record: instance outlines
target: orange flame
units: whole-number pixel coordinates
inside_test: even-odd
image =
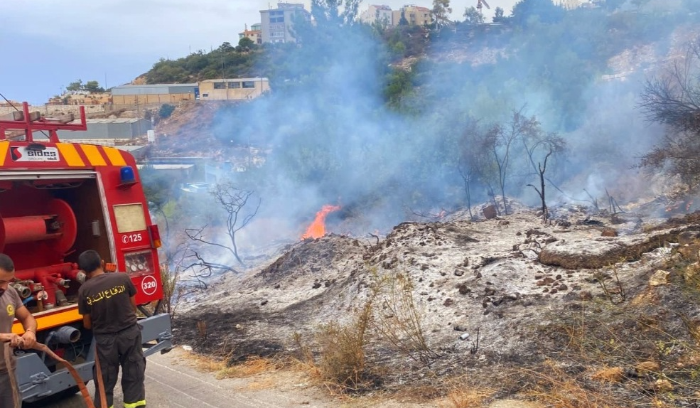
[[[340,206],[324,205],[320,211],[316,215],[315,219],[302,236],[301,239],[303,240],[309,238],[319,238],[325,235],[325,219],[330,212],[338,211],[342,208]]]

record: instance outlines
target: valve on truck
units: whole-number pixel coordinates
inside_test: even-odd
[[[10,285],[11,287],[15,289],[22,299],[25,299],[32,295],[30,294],[32,293],[30,287],[27,286],[21,283],[15,283]]]
[[[45,214],[14,217],[0,217],[0,253],[8,245],[44,241],[50,241],[57,252],[62,255],[69,251],[77,238],[77,223],[75,215],[69,204],[62,199],[53,198],[39,208]],[[38,301],[42,302],[41,309],[49,309],[69,303],[65,295],[65,291],[73,280],[81,283],[85,281],[85,274],[77,269],[77,265],[73,263],[65,263],[15,271],[16,278],[20,281],[33,283],[29,285],[19,283],[16,288],[22,297],[26,299],[32,295]]]

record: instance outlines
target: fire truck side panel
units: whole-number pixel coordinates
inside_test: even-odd
[[[9,255],[14,261],[17,281],[12,284],[38,322],[37,340],[51,347],[56,353],[74,364],[85,382],[92,380],[93,345],[91,332],[82,328],[82,319],[77,310],[77,292],[85,277],[77,266],[78,255],[89,248],[98,251],[106,262],[116,266],[116,273],[128,273],[137,290],[136,304],[143,305],[161,300],[163,295],[157,251],[160,244],[157,228],[152,223],[133,156],[115,148],[80,144],[13,142],[0,140],[0,251]],[[44,355],[32,352],[18,352],[17,378],[24,401],[33,402],[77,385],[66,370]],[[143,327],[142,336],[148,355],[172,348],[169,314],[158,314],[138,320]],[[24,330],[16,320],[12,331],[21,334]]]

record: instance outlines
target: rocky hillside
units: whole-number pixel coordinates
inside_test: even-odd
[[[487,400],[510,397],[532,399],[558,407],[691,406],[700,399],[697,368],[700,363],[699,260],[700,215],[695,214],[665,222],[639,214],[593,214],[583,207],[557,208],[552,221],[544,224],[534,209],[521,208],[511,215],[473,221],[456,214],[434,223],[405,222],[383,237],[369,239],[336,235],[290,244],[284,254],[242,276],[227,276],[206,291],[182,302],[175,321],[177,341],[201,352],[227,356],[232,364],[252,356],[290,355],[313,361],[323,373],[332,373],[334,352],[324,340],[330,333],[340,347],[348,333],[362,340],[360,349],[365,359],[349,389],[392,390],[426,400],[454,392],[455,382],[486,392]]]

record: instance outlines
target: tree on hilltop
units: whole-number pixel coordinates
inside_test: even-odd
[[[89,81],[85,84],[84,89],[89,92],[92,93],[96,93],[105,92],[104,88],[103,88],[99,86],[99,82],[92,80],[94,81]]]
[[[82,89],[83,88],[83,84],[81,79],[77,79],[79,80],[70,83],[66,88],[66,90],[71,91],[78,91]]]
[[[465,9],[463,16],[465,17],[464,23],[471,25],[476,25],[484,23],[484,18],[482,13],[478,11],[474,6]]]
[[[361,0],[311,0],[311,13],[317,24],[327,23],[345,25],[352,25],[356,20]]]
[[[438,26],[445,25],[443,24],[449,23],[449,15],[452,11],[452,8],[450,6],[450,0],[433,0],[433,7],[432,12],[435,17],[435,20]]]
[[[506,21],[506,19],[504,15],[504,9],[500,7],[496,7],[494,16],[491,20],[495,23],[500,23]]]
[[[512,13],[512,17],[517,26],[526,26],[535,22],[539,22],[547,24],[557,23],[563,19],[566,11],[563,7],[556,5],[550,0],[522,0],[513,7]]]

